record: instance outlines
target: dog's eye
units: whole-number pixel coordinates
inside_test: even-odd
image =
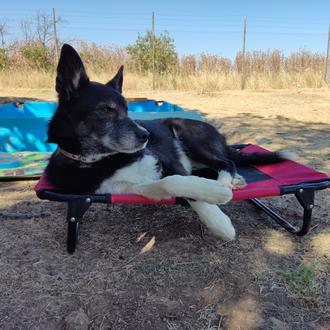
[[[101,108],[101,110],[105,112],[110,113],[115,111],[115,109],[107,105],[103,105]]]

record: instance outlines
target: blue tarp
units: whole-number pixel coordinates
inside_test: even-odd
[[[17,106],[12,103],[0,105],[0,152],[35,151],[48,152],[56,150],[56,145],[47,143],[47,127],[49,121],[56,109],[57,102],[27,102]],[[199,120],[201,119],[197,112],[186,110],[176,105],[163,101],[145,100],[147,101],[134,101],[128,103],[129,116],[134,119],[150,119],[172,117],[189,118]]]
[[[17,106],[13,103],[7,103],[0,106],[0,119],[5,118],[32,118],[40,117],[49,119],[52,116],[56,109],[57,103],[55,102],[26,102],[21,106]],[[176,105],[163,101],[145,100],[147,101],[140,101],[128,102],[128,111],[136,113],[139,112],[147,113],[154,112],[158,113],[163,112],[170,112],[187,111],[182,108]]]

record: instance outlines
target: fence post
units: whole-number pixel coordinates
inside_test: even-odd
[[[329,58],[330,54],[330,25],[329,23],[328,37],[327,50],[325,64],[324,79],[327,84],[330,84],[330,62]]]
[[[53,8],[52,11],[53,25],[54,41],[54,45],[56,61],[57,63],[59,59],[59,54],[58,41],[56,27],[56,21],[55,8]]]
[[[246,58],[245,54],[246,42],[246,28],[247,18],[245,15],[244,20],[244,26],[243,39],[242,56],[242,71],[241,88],[242,90],[245,89],[246,77]]]
[[[155,90],[155,31],[154,16],[154,12],[152,12],[152,80],[153,90]]]

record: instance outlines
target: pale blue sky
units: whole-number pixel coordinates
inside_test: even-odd
[[[12,38],[20,35],[19,23],[22,18],[31,17],[38,9],[50,13],[53,6],[56,10],[57,14],[62,16],[66,23],[59,27],[59,36],[67,40],[78,39],[95,42],[104,45],[114,44],[124,46],[134,41],[139,33],[151,28],[151,12],[155,11],[156,34],[168,29],[174,39],[178,52],[182,54],[207,52],[213,54],[219,54],[233,58],[237,51],[241,49],[242,43],[243,17],[247,15],[247,50],[264,50],[277,48],[283,50],[286,54],[303,48],[319,52],[325,52],[330,14],[330,0],[262,0],[248,1],[240,0],[224,1],[206,0],[202,1],[190,0],[180,0],[153,1],[143,0],[129,1],[97,0],[91,1],[47,0],[14,0],[1,2],[0,21],[5,18],[8,23],[8,28]]]

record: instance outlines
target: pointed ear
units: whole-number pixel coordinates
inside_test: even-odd
[[[79,89],[85,84],[89,82],[89,79],[87,75],[82,61],[80,57],[73,47],[65,43],[62,48],[60,57],[57,69],[56,86],[56,91],[58,92],[59,98],[68,101],[73,98],[77,96]]]
[[[113,88],[120,93],[122,93],[123,79],[123,74],[124,66],[122,65],[119,69],[117,73],[112,80],[109,81],[106,85]]]

